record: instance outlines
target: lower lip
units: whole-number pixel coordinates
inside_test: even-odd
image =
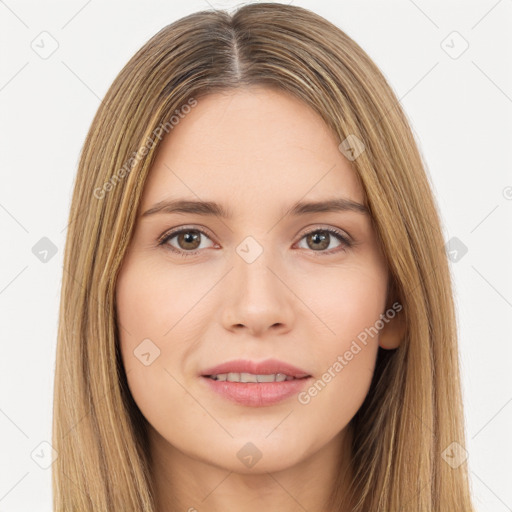
[[[260,383],[243,383],[214,380],[208,377],[201,377],[205,380],[212,390],[229,400],[245,406],[258,407],[269,406],[280,402],[300,392],[309,381],[311,377],[280,382]]]

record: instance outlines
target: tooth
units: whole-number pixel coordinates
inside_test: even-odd
[[[210,376],[213,380],[243,383],[259,383],[278,382],[289,381],[294,380],[294,377],[288,376],[284,374],[280,373],[276,374],[264,375],[258,375],[245,372],[241,373],[232,372],[228,373],[213,375]]]
[[[240,382],[246,383],[249,382],[258,382],[257,380],[257,376],[253,374],[247,373],[241,373],[240,376]]]
[[[274,382],[275,380],[275,375],[271,374],[272,375],[257,375],[257,382]]]

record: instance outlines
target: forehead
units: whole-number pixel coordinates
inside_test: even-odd
[[[340,142],[318,114],[298,99],[286,93],[263,87],[252,87],[208,95],[197,100],[197,105],[182,117],[160,144],[157,156],[148,176],[143,196],[143,208],[170,197],[212,200],[249,205],[274,202],[291,203],[303,198],[311,200],[340,195],[359,202],[364,202],[364,194],[356,173],[338,148]]]

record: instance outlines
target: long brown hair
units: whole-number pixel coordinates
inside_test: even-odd
[[[341,142],[353,135],[364,144],[364,151],[351,163],[363,186],[373,222],[387,260],[395,294],[402,305],[407,328],[402,344],[397,350],[379,352],[374,378],[365,402],[352,421],[354,435],[352,448],[353,480],[351,484],[354,512],[398,511],[451,512],[472,510],[466,464],[455,466],[444,461],[443,453],[454,442],[464,447],[464,439],[455,318],[449,269],[437,210],[422,160],[407,120],[393,91],[369,56],[342,30],[318,15],[300,7],[271,3],[246,4],[231,15],[223,11],[204,11],[189,15],[163,28],[138,51],[117,76],[96,113],[81,154],[71,206],[64,261],[54,390],[53,445],[58,455],[52,470],[55,511],[156,511],[145,420],[131,396],[118,349],[119,329],[115,311],[115,281],[133,232],[145,181],[163,135],[172,133],[174,121],[208,94],[251,85],[263,85],[286,91],[316,110]],[[339,484],[331,496],[331,510],[345,510]]]

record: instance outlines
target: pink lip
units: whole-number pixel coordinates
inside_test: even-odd
[[[270,359],[258,363],[246,360],[231,361],[208,369],[202,372],[202,380],[208,385],[210,389],[229,400],[245,406],[259,407],[273,405],[298,393],[309,381],[311,376],[303,370],[283,362],[274,359]],[[208,375],[216,375],[225,373],[248,373],[264,375],[281,373],[291,377],[295,377],[295,380],[265,383],[242,383],[212,380]]]
[[[288,376],[294,377],[298,379],[310,376],[308,372],[284,362],[274,359],[268,359],[260,362],[256,362],[247,360],[236,360],[227,362],[205,370],[200,373],[204,376],[215,375],[227,373],[247,373],[264,375],[281,373]]]

